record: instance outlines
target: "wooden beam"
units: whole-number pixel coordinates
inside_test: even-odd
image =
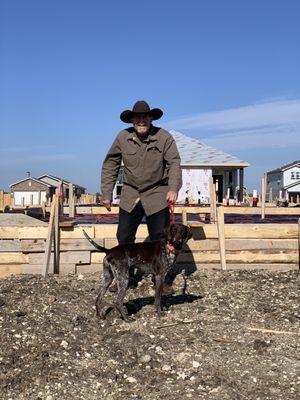
[[[69,215],[70,218],[74,218],[75,212],[74,194],[73,189],[73,183],[69,183]]]
[[[210,217],[211,223],[215,223],[217,218],[216,211],[216,190],[215,185],[213,182],[213,178],[211,175],[210,180]]]
[[[225,230],[224,215],[223,208],[224,207],[221,206],[217,207],[217,223],[218,235],[220,251],[220,258],[222,270],[226,270],[226,261],[225,242]]]
[[[50,259],[51,253],[52,243],[54,235],[54,228],[55,208],[55,201],[53,201],[51,207],[50,217],[49,222],[47,238],[46,244],[45,248],[44,263],[42,270],[43,277],[48,275]]]
[[[62,265],[63,264],[68,264],[72,263],[77,264],[89,264],[91,261],[91,252],[89,251],[69,251],[65,252],[61,252],[60,257]],[[30,253],[29,255],[28,253],[29,260],[29,264],[42,264],[44,258],[44,254],[42,253]],[[51,264],[54,260],[54,254],[52,253],[50,260]],[[103,254],[101,253],[96,253],[99,254]]]
[[[298,256],[299,268],[299,272],[300,270],[300,219],[299,217],[298,224]]]
[[[262,179],[262,184],[261,205],[261,219],[263,219],[265,218],[266,200],[266,193],[267,177],[265,173]]]
[[[182,210],[182,223],[185,225],[189,224],[187,222],[187,211],[184,207]]]

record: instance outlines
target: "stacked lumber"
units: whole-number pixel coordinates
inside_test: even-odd
[[[244,268],[249,269],[260,268],[281,270],[298,268],[298,224],[226,224],[224,228],[225,242],[225,254],[227,269],[233,269]],[[0,276],[15,274],[30,273],[41,274],[45,259],[45,246],[48,230],[48,225],[22,214],[22,218],[30,218],[30,222],[23,220],[13,224],[0,220]],[[116,234],[117,226],[112,224],[99,225],[87,225],[61,228],[60,251],[60,274],[93,272],[102,270],[104,254],[97,251],[84,237],[82,228],[99,244],[109,248],[116,245]],[[194,265],[198,268],[220,268],[220,248],[217,225],[213,224],[205,225],[194,223],[193,228],[194,237],[187,244],[178,259],[178,263],[182,265]],[[137,234],[137,241],[144,241],[147,236],[147,229],[145,225],[140,225]],[[15,217],[21,215],[11,215]]]

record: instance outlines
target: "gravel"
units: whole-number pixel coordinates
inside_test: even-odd
[[[299,284],[299,275],[297,271],[275,273],[258,271],[197,271],[189,277],[187,290],[183,294],[184,280],[179,274],[175,281],[175,295],[166,299],[165,305],[166,311],[159,319],[154,312],[152,283],[149,276],[138,287],[127,292],[127,305],[129,312],[135,319],[131,324],[123,322],[115,310],[109,312],[106,321],[96,319],[94,303],[99,284],[99,274],[40,277],[31,275],[12,276],[0,280],[0,326],[1,338],[0,361],[0,398],[6,400],[109,399],[212,399],[216,400],[237,399],[298,399],[300,390],[300,365],[299,342],[300,337]],[[107,294],[107,304],[113,300],[114,294]]]

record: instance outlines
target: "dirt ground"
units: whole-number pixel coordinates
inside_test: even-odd
[[[175,281],[176,295],[166,298],[164,315],[159,318],[155,315],[153,303],[153,290],[150,278],[143,280],[138,288],[129,290],[127,294],[127,307],[136,320],[130,323],[123,322],[114,310],[109,313],[106,321],[98,321],[95,316],[94,302],[98,288],[100,274],[57,277],[22,276],[5,278],[0,280],[0,326],[1,338],[0,361],[0,398],[13,400],[124,399],[162,399],[166,400],[187,399],[213,399],[217,400],[236,399],[299,399],[300,385],[300,343],[299,272],[221,271],[202,272],[198,270],[188,278],[188,285],[184,291],[184,275],[178,275]],[[110,293],[106,300],[111,301],[114,295]],[[263,328],[272,332],[262,332]]]

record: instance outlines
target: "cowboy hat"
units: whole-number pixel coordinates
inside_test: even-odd
[[[136,102],[133,107],[132,110],[127,110],[123,111],[120,115],[120,119],[124,122],[127,123],[131,123],[131,121],[132,117],[138,114],[147,114],[152,116],[153,120],[157,120],[162,117],[163,113],[163,111],[162,110],[157,108],[151,109],[146,101],[141,100]]]

